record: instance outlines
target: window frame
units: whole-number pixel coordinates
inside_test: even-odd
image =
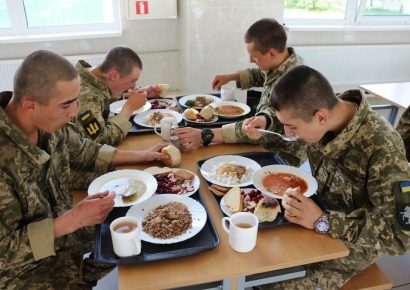
[[[24,10],[24,5],[23,0],[6,0],[10,22],[10,28],[0,28],[0,43],[23,42],[27,42],[45,40],[64,40],[77,38],[94,37],[120,36],[122,31],[122,20],[120,10],[120,0],[110,0],[113,8],[113,23],[84,24],[72,25],[60,25],[44,27],[35,27],[29,28]]]
[[[364,13],[366,6],[366,2],[370,0],[346,0],[346,11],[344,19],[319,19],[299,18],[297,19],[285,18],[285,6],[284,9],[284,21],[287,26],[304,29],[313,28],[318,30],[323,29],[329,30],[336,29],[344,29],[349,26],[353,30],[358,30],[365,29],[371,30],[375,28],[378,29],[382,27],[394,27],[398,29],[410,29],[410,27],[406,27],[406,25],[410,24],[410,16],[365,16]]]

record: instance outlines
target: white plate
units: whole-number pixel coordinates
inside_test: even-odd
[[[158,109],[154,110],[149,110],[139,114],[134,117],[134,119],[133,119],[136,124],[145,127],[154,128],[154,126],[146,124],[144,120],[148,115],[154,112],[168,113],[173,115],[177,121],[177,123],[180,123],[182,120],[182,115],[179,113],[172,110],[164,109]],[[161,126],[158,123],[157,127]]]
[[[153,196],[143,203],[137,204],[131,207],[127,212],[126,216],[131,216],[143,219],[152,211],[159,206],[164,205],[172,201],[177,201],[182,203],[186,205],[188,209],[192,216],[192,228],[188,229],[185,233],[179,236],[167,239],[163,239],[155,238],[151,236],[147,233],[142,230],[141,233],[141,239],[144,241],[156,244],[168,244],[180,242],[184,241],[194,236],[200,232],[204,226],[206,222],[207,218],[207,214],[205,208],[197,201],[189,197],[172,194],[163,194],[159,195],[155,195]]]
[[[120,100],[110,104],[110,112],[115,114],[119,114],[121,111],[124,105],[127,100]],[[146,102],[143,107],[139,108],[141,109],[136,110],[131,114],[134,115],[147,111],[151,108],[151,104],[150,102]]]
[[[193,182],[192,180],[193,191],[188,192],[184,194],[179,194],[178,195],[183,196],[187,196],[187,197],[192,195],[197,192],[200,186],[200,180],[198,176],[194,173],[188,170],[184,169],[182,169],[188,172],[189,172],[194,175]],[[158,193],[161,194],[172,194],[174,193]],[[180,169],[178,168],[174,169],[172,170],[174,171]],[[155,179],[155,176],[154,177]],[[175,194],[176,195],[178,194]]]
[[[196,121],[185,118],[184,114],[182,114],[184,120],[186,120],[188,122],[198,124],[208,124],[216,122],[219,119],[217,115],[213,115],[213,116],[211,121]]]
[[[217,103],[217,102],[221,102],[221,99],[218,97],[212,95],[202,94],[193,94],[191,95],[184,96],[179,99],[179,104],[185,108],[186,107],[188,107],[185,105],[186,101],[191,100],[195,100],[197,96],[204,96],[208,98],[211,98],[215,101],[211,103],[213,105]]]
[[[214,105],[215,111],[215,115],[228,119],[232,119],[240,117],[245,115],[249,113],[251,109],[250,108],[249,106],[243,103],[232,101],[221,101]],[[216,111],[217,108],[225,105],[235,106],[240,108],[243,109],[243,113],[242,114],[234,115],[230,115],[218,114]]]
[[[120,181],[126,179],[133,179],[141,181],[145,183],[146,187],[146,191],[142,194],[140,198],[133,202],[129,203],[124,203],[120,195],[115,196],[115,207],[123,207],[132,205],[140,203],[146,200],[154,194],[157,188],[157,182],[155,178],[150,174],[146,172],[138,170],[118,170],[111,172],[107,173],[97,178],[89,185],[88,190],[88,195],[90,195],[107,190],[112,190],[116,180]]]
[[[316,193],[318,186],[317,182],[313,176],[309,173],[297,167],[290,166],[286,165],[272,165],[266,166],[261,168],[261,169],[254,173],[253,178],[253,183],[256,188],[264,195],[278,199],[282,199],[283,197],[272,193],[268,191],[262,184],[263,178],[267,175],[273,173],[288,173],[293,174],[305,180],[308,186],[306,191],[304,192],[304,196],[309,197]]]
[[[177,104],[175,100],[171,99],[166,99],[158,98],[156,99],[149,99],[149,101],[151,104],[156,101],[158,101],[160,105],[164,106],[168,108],[169,107],[176,107]]]
[[[230,216],[235,213],[231,211],[227,206],[223,198],[221,198],[220,202],[220,206],[223,213],[228,216],[230,217]],[[257,190],[253,188],[244,188],[242,189],[241,190],[241,194],[243,190],[244,193],[247,193],[253,190]]]
[[[214,184],[227,187],[243,187],[252,184],[252,174],[262,167],[258,163],[251,159],[237,155],[220,155],[222,156],[217,156],[209,159],[204,162],[201,167],[200,171],[203,177],[208,181]],[[235,184],[230,184],[216,180],[210,175],[215,171],[216,167],[221,163],[225,163],[226,162],[231,162],[248,167],[251,171],[251,173],[247,179],[241,183]]]

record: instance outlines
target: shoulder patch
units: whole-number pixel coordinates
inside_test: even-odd
[[[100,125],[95,117],[91,112],[90,110],[87,111],[79,115],[79,118],[82,126],[89,137],[94,140],[95,139],[100,135],[102,131]]]
[[[406,230],[410,230],[410,181],[403,181],[401,182],[397,182],[394,187],[396,212],[397,221],[401,228]]]

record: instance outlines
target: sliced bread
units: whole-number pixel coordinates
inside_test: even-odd
[[[239,187],[233,187],[225,194],[223,198],[226,205],[229,209],[230,211],[235,212],[239,212],[243,210],[243,199],[241,195],[241,192]]]

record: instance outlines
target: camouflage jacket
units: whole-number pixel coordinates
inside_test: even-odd
[[[400,119],[396,129],[400,134],[404,142],[406,149],[406,156],[408,161],[410,161],[410,107],[408,107],[404,113],[402,115]]]
[[[75,65],[81,77],[81,88],[80,95],[78,99],[78,112],[77,117],[72,120],[74,122],[83,136],[91,139],[98,143],[116,146],[123,140],[131,127],[131,122],[120,115],[109,118],[110,113],[109,108],[110,103],[117,101],[110,94],[109,90],[105,83],[94,76],[89,71],[90,65],[86,62],[81,60]]]
[[[58,268],[62,269],[72,267],[66,263],[66,257],[83,249],[83,244],[93,238],[93,231],[92,227],[79,229],[75,232],[56,239],[54,237],[53,219],[72,208],[72,188],[75,180],[82,180],[76,185],[86,185],[94,178],[108,170],[110,161],[115,149],[109,146],[96,144],[87,139],[80,139],[79,134],[68,125],[53,134],[41,132],[38,146],[34,145],[26,135],[9,119],[4,110],[0,107],[0,186],[0,289],[12,289],[11,285],[19,285],[16,289],[28,289],[33,281],[47,279],[46,275],[53,275],[54,280],[58,274],[49,270]],[[1,93],[0,98],[3,108],[8,102],[12,93]]]
[[[401,196],[393,191],[394,185],[399,182],[410,181],[410,174],[408,164],[406,160],[402,141],[399,135],[382,116],[370,109],[368,104],[358,91],[348,91],[339,96],[344,100],[358,104],[358,109],[355,116],[339,134],[328,134],[318,143],[308,146],[308,156],[312,172],[318,183],[318,189],[315,198],[319,205],[330,213],[330,225],[329,234],[333,237],[342,239],[348,247],[360,247],[363,256],[371,256],[375,253],[382,254],[397,255],[405,253],[410,247],[410,231],[404,229],[398,225],[398,221],[401,217],[397,210]],[[408,223],[410,225],[410,217]]]
[[[289,57],[274,70],[264,71],[258,68],[253,68],[241,71],[239,71],[240,80],[237,84],[237,86],[243,89],[248,89],[252,87],[263,87],[261,98],[256,109],[256,115],[265,114],[269,119],[270,125],[269,129],[276,131],[280,131],[283,127],[276,118],[275,113],[271,106],[270,96],[272,88],[278,81],[281,76],[294,67],[303,63],[303,59],[296,54],[293,48],[288,48],[289,52]],[[234,124],[230,124],[223,127],[224,139],[226,143],[252,143],[254,142],[245,136],[242,132],[242,130],[237,130],[233,129],[234,126],[241,129],[242,125],[242,121]]]
[[[240,81],[236,84],[243,89],[248,89],[252,87],[263,87],[262,95],[257,107],[256,115],[264,115],[269,118],[270,125],[267,129],[274,131],[283,133],[283,126],[276,117],[275,112],[272,108],[270,99],[272,88],[278,81],[281,76],[294,67],[303,63],[303,59],[295,53],[294,48],[288,48],[289,52],[289,56],[279,67],[274,70],[265,72],[258,68],[256,68],[239,71]],[[279,153],[286,163],[293,165],[297,165],[306,160],[306,149],[304,143],[298,142],[291,143],[282,141],[277,137],[263,137],[258,140],[251,140],[243,133],[242,129],[243,121],[226,125],[222,127],[222,132],[225,143],[249,143],[260,144],[272,152]],[[277,142],[272,144],[272,140]]]

